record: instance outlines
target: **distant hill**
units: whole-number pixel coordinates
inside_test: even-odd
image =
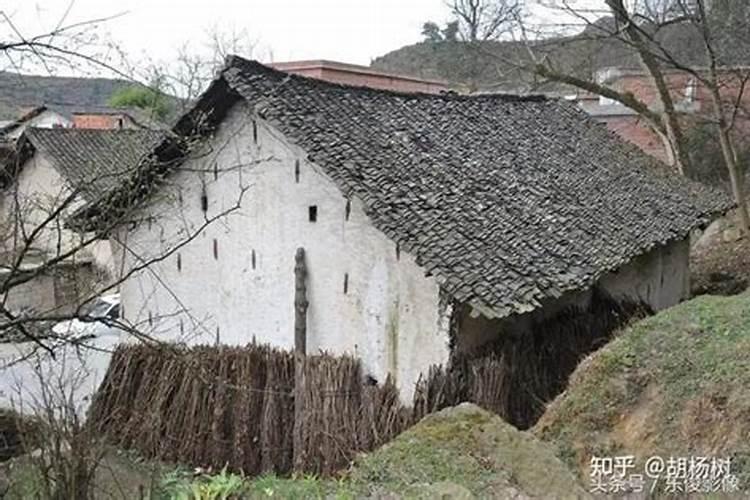
[[[27,75],[0,70],[0,121],[17,119],[25,110],[43,105],[68,117],[75,112],[93,112],[109,108],[109,99],[116,91],[135,85],[131,81],[120,79]],[[183,108],[175,97],[173,115]],[[170,115],[168,122],[175,117]]]
[[[519,69],[531,63],[529,51],[525,43],[514,41],[489,41],[472,43],[453,41],[429,42],[425,41],[397,49],[375,59],[371,65],[375,69],[444,80],[476,90],[487,90],[525,92],[559,90],[559,86],[539,83],[528,71]],[[609,67],[630,68],[639,68],[639,60],[634,50],[621,41],[611,38],[602,39],[602,33],[613,30],[613,19],[602,18],[577,35],[551,38],[534,42],[532,46],[537,55],[549,57],[558,67],[569,73],[588,78],[598,70]],[[694,66],[706,64],[701,37],[694,27],[681,24],[675,24],[652,30],[654,38],[683,64]],[[746,65],[750,63],[750,47],[743,37],[726,37],[717,41],[723,65]]]
[[[110,96],[118,90],[130,86],[131,82],[119,79],[64,77],[28,75],[2,71],[0,75],[0,120],[10,120],[17,117],[21,110],[40,105],[45,105],[65,107],[86,108],[106,107]]]

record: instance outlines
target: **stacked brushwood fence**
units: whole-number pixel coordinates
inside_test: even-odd
[[[653,312],[643,303],[616,300],[594,287],[590,304],[586,308],[570,307],[562,310],[553,316],[536,322],[522,336],[498,335],[495,341],[482,345],[479,351],[456,354],[447,367],[437,366],[431,368],[426,379],[415,395],[414,410],[421,416],[467,400],[499,415],[521,430],[533,426],[543,413],[547,404],[564,390],[572,373],[583,357],[606,344],[619,329],[634,319],[643,317]]]
[[[267,472],[286,474],[294,469],[326,476],[347,465],[359,451],[369,450],[387,441],[411,424],[412,413],[400,403],[397,389],[390,379],[380,386],[363,384],[361,362],[347,356],[311,355],[305,361],[304,409],[299,428],[304,446],[293,465],[294,399],[294,358],[292,353],[259,345],[244,347],[201,347],[187,348],[140,346],[121,346],[114,352],[109,369],[91,407],[88,421],[115,445],[136,450],[145,456],[204,467],[220,468],[225,466],[252,475]]]
[[[225,466],[252,475],[269,472],[285,475],[293,471],[329,475],[347,466],[359,452],[372,450],[432,412],[469,400],[495,413],[522,429],[532,425],[543,411],[544,405],[563,390],[568,378],[581,358],[608,340],[614,331],[642,309],[615,303],[608,298],[595,294],[589,311],[567,310],[538,324],[523,338],[500,337],[496,343],[483,346],[481,355],[456,355],[446,367],[434,366],[417,384],[411,408],[402,404],[395,384],[389,379],[381,384],[366,383],[361,363],[352,357],[321,354],[304,358],[304,385],[295,391],[295,354],[255,343],[245,347],[191,347],[130,345],[119,347],[113,355],[108,372],[91,405],[88,422],[118,447],[136,450],[147,457],[217,469]],[[301,413],[295,418],[295,394],[302,398]]]

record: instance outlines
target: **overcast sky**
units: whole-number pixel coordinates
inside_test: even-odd
[[[100,26],[97,33],[114,42],[127,54],[128,61],[137,64],[147,58],[153,61],[173,60],[179,47],[189,41],[194,51],[206,46],[207,34],[215,25],[220,32],[247,32],[247,37],[258,43],[252,56],[265,62],[322,58],[367,65],[373,58],[421,39],[421,26],[427,19],[442,23],[450,17],[444,0],[94,0],[0,0],[0,7],[24,36],[46,32],[55,27],[64,17],[64,24],[116,16]],[[9,27],[0,20],[0,39],[7,39]],[[575,2],[596,3],[602,0],[571,0]]]
[[[406,44],[417,42],[420,38],[421,25],[428,19],[443,21],[449,16],[443,0],[135,0],[75,0],[65,23],[125,13],[121,16],[108,22],[102,28],[134,58],[147,55],[155,59],[170,58],[179,46],[189,40],[200,41],[213,25],[224,31],[246,31],[261,46],[255,56],[267,60],[271,57],[276,61],[312,58],[325,58],[369,65],[370,59]],[[66,0],[2,0],[2,10],[8,14],[19,29],[31,34],[54,27],[62,17],[70,2]]]

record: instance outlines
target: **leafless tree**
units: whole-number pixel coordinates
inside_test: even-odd
[[[542,49],[544,42],[534,38],[539,28],[528,28],[524,31],[533,72],[544,79],[573,87],[605,97],[621,104],[639,114],[664,141],[670,160],[679,172],[686,173],[690,162],[684,129],[690,122],[680,104],[684,97],[686,75],[692,84],[706,90],[708,101],[698,117],[714,126],[721,145],[723,163],[728,173],[733,194],[738,205],[739,226],[747,233],[750,224],[741,170],[737,163],[736,131],[739,118],[746,114],[743,110],[746,83],[750,77],[746,68],[738,65],[727,54],[732,43],[738,44],[743,35],[735,26],[732,32],[736,38],[728,43],[726,30],[722,29],[721,18],[731,18],[709,10],[707,0],[642,1],[606,0],[606,13],[612,17],[612,23],[593,22],[590,11],[569,0],[547,4],[561,14],[578,21],[587,28],[577,41],[592,43],[615,43],[633,53],[656,91],[656,103],[651,103],[627,90],[597,79],[596,75],[582,76],[562,67]],[[691,34],[693,40],[699,40],[699,54],[685,55],[663,40],[662,31],[677,26],[681,27]]]
[[[118,14],[100,18],[68,23],[67,20],[74,3],[70,2],[67,9],[51,28],[35,32],[29,32],[14,22],[13,17],[0,9],[0,69],[19,72],[34,70],[52,74],[61,69],[74,70],[80,73],[89,70],[100,72],[104,70],[120,77],[129,77],[123,69],[124,55],[117,44],[103,36],[99,28],[104,24],[114,20],[124,14]]]
[[[521,0],[452,0],[447,4],[458,23],[459,30],[462,40],[472,42],[497,39],[508,32],[520,18],[525,3]]]
[[[145,65],[145,70],[135,78],[148,81],[160,91],[180,98],[183,112],[205,90],[218,71],[222,68],[227,57],[234,54],[249,58],[254,56],[259,44],[257,40],[252,38],[247,30],[225,30],[216,25],[206,30],[203,41],[197,43],[193,40],[184,43],[179,48],[174,59],[170,61],[150,62]]]

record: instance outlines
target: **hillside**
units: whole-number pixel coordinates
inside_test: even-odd
[[[569,388],[551,406],[533,430],[537,436],[558,446],[560,456],[587,478],[591,456],[634,455],[641,465],[646,458],[657,455],[663,458],[701,456],[733,459],[732,472],[738,477],[741,490],[750,487],[750,343],[750,291],[733,297],[702,296],[635,324],[615,340],[582,363],[572,377]]]
[[[118,90],[131,85],[128,81],[118,79],[98,78],[66,77],[27,75],[2,71],[0,75],[0,120],[8,120],[16,118],[21,109],[44,104],[63,108],[78,107],[105,107],[111,95]]]
[[[489,41],[472,43],[452,41],[430,42],[426,41],[396,49],[373,60],[370,66],[380,70],[446,80],[457,85],[466,85],[473,89],[504,91],[527,91],[558,90],[557,86],[552,86],[538,81],[523,68],[531,62],[527,45],[516,41]],[[577,35],[547,38],[533,42],[531,46],[538,57],[547,57],[557,68],[576,75],[588,78],[596,71],[608,67],[639,68],[639,61],[632,48],[616,39],[602,34],[614,31],[613,20],[605,17],[597,21]],[[671,24],[659,28],[644,26],[644,30],[651,30],[655,40],[681,63],[688,66],[705,64],[702,39],[694,27],[683,24]],[[716,44],[722,64],[735,65],[750,63],[750,41],[744,42],[732,38],[717,40]]]
[[[134,86],[133,82],[121,79],[30,75],[0,71],[0,121],[13,120],[32,108],[43,105],[67,117],[76,112],[106,112],[112,109],[109,102],[113,94],[122,89]],[[170,112],[164,121],[171,123],[184,108],[185,103],[178,98],[166,96]]]

